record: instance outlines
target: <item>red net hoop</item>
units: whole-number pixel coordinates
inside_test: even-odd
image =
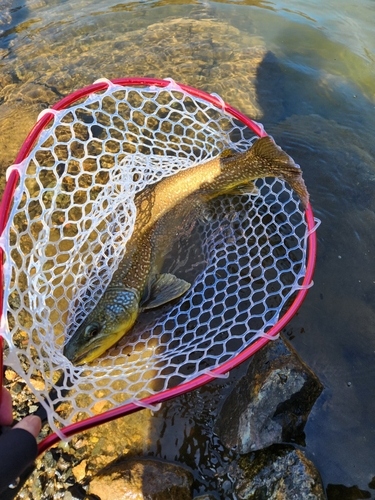
[[[110,81],[103,80],[73,93],[42,114],[26,139],[10,171],[0,207],[0,279],[5,285],[6,292],[1,288],[1,326],[0,347],[2,352],[3,337],[8,342],[9,354],[6,361],[25,379],[36,396],[50,414],[50,426],[56,431],[41,442],[39,448],[40,454],[61,439],[144,408],[153,408],[158,404],[204,385],[216,377],[221,377],[247,359],[277,335],[288,323],[300,307],[312,283],[316,254],[316,224],[310,203],[304,213],[292,191],[281,181],[259,182],[256,201],[236,199],[230,207],[225,200],[214,209],[225,218],[230,213],[225,226],[233,240],[233,214],[242,210],[245,214],[250,202],[261,208],[253,216],[251,223],[263,217],[262,228],[271,220],[273,237],[277,234],[273,247],[280,248],[280,235],[287,234],[285,246],[273,260],[272,275],[264,289],[262,303],[266,303],[259,329],[250,335],[246,329],[223,342],[223,354],[216,359],[208,346],[203,355],[214,359],[205,367],[196,359],[192,374],[182,371],[176,385],[167,377],[161,390],[150,390],[145,386],[124,398],[113,396],[110,409],[101,414],[93,415],[95,404],[101,398],[108,398],[109,388],[101,385],[86,393],[84,402],[74,400],[66,421],[77,420],[77,410],[87,405],[85,417],[68,425],[53,414],[54,402],[48,402],[48,391],[53,385],[54,373],[61,358],[54,358],[54,350],[61,351],[63,334],[59,330],[64,322],[72,318],[68,304],[63,312],[57,298],[51,307],[59,311],[53,334],[58,340],[46,354],[40,344],[51,338],[46,330],[41,340],[38,332],[43,329],[43,321],[51,322],[51,318],[33,318],[32,304],[38,304],[38,298],[31,296],[29,278],[19,284],[34,257],[33,250],[17,251],[24,243],[22,237],[32,242],[32,247],[52,242],[51,235],[46,243],[42,231],[30,234],[18,230],[26,211],[27,221],[53,220],[46,201],[40,213],[35,207],[36,192],[47,194],[52,190],[45,180],[47,168],[56,173],[64,156],[68,155],[69,165],[84,165],[81,176],[91,168],[84,162],[98,155],[96,162],[107,161],[106,170],[111,170],[113,158],[122,155],[120,166],[131,156],[132,161],[139,161],[139,154],[148,155],[149,139],[155,149],[162,135],[168,144],[157,156],[149,155],[156,164],[160,155],[173,153],[188,168],[198,161],[210,159],[229,146],[240,151],[252,144],[254,134],[260,138],[266,135],[262,127],[222,101],[220,97],[172,81],[146,78],[127,78]],[[77,379],[92,376],[94,381],[115,371],[117,357],[110,353],[110,363],[92,370],[77,372],[64,365],[63,369]],[[226,246],[228,240],[219,238],[217,226],[202,229],[209,243],[205,251],[211,267],[221,262],[215,251],[210,258],[211,247]],[[168,321],[192,309],[194,292],[205,296],[197,283],[186,303],[160,323],[165,334],[171,330]],[[50,383],[44,391],[35,391],[30,376],[36,370],[42,372]],[[128,150],[116,150],[117,133],[125,134]],[[21,329],[32,347],[32,351],[23,349],[18,343]],[[77,134],[85,135],[86,127],[94,127],[98,136],[76,140]],[[277,307],[266,298],[276,282],[280,298],[274,297]],[[26,368],[21,362],[24,355],[32,352],[37,360]],[[208,284],[211,271],[202,271],[197,280]],[[285,276],[285,264],[291,276],[287,281],[273,274],[280,269]],[[237,299],[241,282],[233,280],[234,292],[226,291]],[[236,239],[235,246],[240,254],[248,247]],[[166,165],[166,175],[170,175],[178,167]],[[242,310],[237,300],[233,322]],[[255,244],[261,247],[265,232],[261,233]],[[206,329],[201,342],[207,344],[209,337]],[[289,252],[299,256],[289,260],[284,255]],[[149,342],[150,358],[157,354]],[[187,353],[182,364],[191,361],[191,354]],[[234,339],[238,345],[234,349],[227,347]],[[150,135],[150,130],[160,132],[160,137]],[[177,322],[182,329],[182,339],[187,326]],[[261,270],[263,284],[268,271]],[[128,375],[124,372],[124,383],[129,386]],[[171,126],[162,129],[165,118]],[[170,339],[163,355],[173,345]],[[245,228],[242,218],[235,223]],[[51,363],[44,373],[42,368],[47,362]],[[143,150],[137,149],[140,136]],[[38,185],[30,187],[35,176]],[[67,205],[62,208],[67,212],[73,207]],[[218,321],[215,329],[222,335]],[[42,268],[43,277],[51,276]],[[186,140],[180,141],[181,129]],[[162,360],[157,357],[157,366],[161,366]],[[57,297],[57,284],[52,293]],[[38,282],[36,290],[44,290]],[[248,317],[242,325],[250,325]],[[126,345],[120,353],[126,355]],[[155,120],[150,127],[147,120]],[[245,243],[251,249],[250,239]]]

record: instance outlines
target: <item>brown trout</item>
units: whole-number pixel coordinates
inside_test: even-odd
[[[76,365],[91,362],[120,340],[132,327],[141,311],[157,307],[183,295],[191,287],[189,283],[171,274],[160,274],[164,258],[171,245],[181,234],[181,230],[189,216],[199,214],[199,207],[209,200],[223,194],[242,194],[254,191],[253,180],[262,177],[278,177],[287,182],[298,195],[305,209],[309,200],[309,195],[302,177],[302,171],[286,153],[268,136],[259,139],[246,151],[242,153],[227,151],[214,159],[182,171],[144,189],[135,199],[137,212],[134,230],[126,246],[126,253],[107,288],[97,304],[70,338],[64,348],[64,355]]]

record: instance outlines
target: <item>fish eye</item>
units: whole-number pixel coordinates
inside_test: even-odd
[[[98,324],[94,323],[86,327],[84,334],[85,338],[90,339],[95,337],[100,332],[100,328]]]

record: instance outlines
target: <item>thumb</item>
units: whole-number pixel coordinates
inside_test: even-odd
[[[41,420],[38,416],[34,415],[29,415],[16,424],[13,428],[13,429],[18,428],[23,429],[29,432],[36,438],[38,435],[40,431],[41,427]]]

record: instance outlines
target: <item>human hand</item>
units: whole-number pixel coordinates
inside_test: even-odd
[[[30,415],[19,422],[10,430],[0,436],[0,493],[4,492],[10,484],[15,482],[17,479],[35,459],[37,455],[37,445],[36,438],[39,433],[41,426],[41,421],[39,417]],[[12,411],[12,401],[10,393],[5,389],[1,387],[0,420],[0,425],[7,426],[11,425],[13,420]]]

